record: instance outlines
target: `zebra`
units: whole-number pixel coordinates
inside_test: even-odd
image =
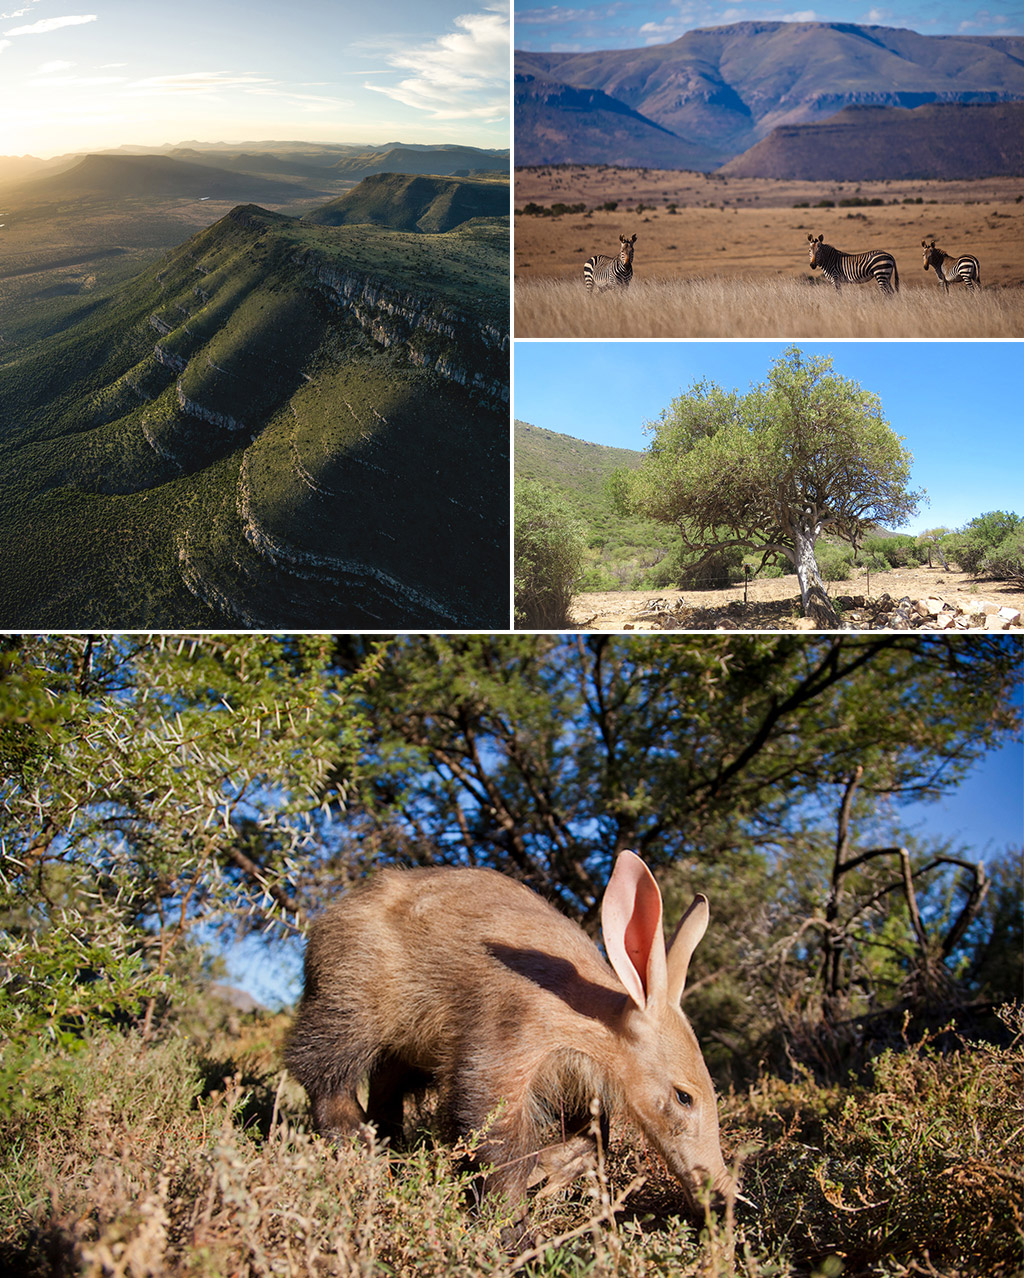
[[[637,237],[635,233],[628,241],[624,235],[619,235],[620,247],[618,257],[614,258],[601,254],[597,254],[589,258],[584,265],[583,271],[584,281],[587,291],[591,291],[595,283],[601,288],[614,285],[624,289],[630,285],[633,273],[632,265],[635,241]]]
[[[873,278],[883,294],[892,295],[899,290],[898,272],[893,256],[886,251],[878,250],[861,253],[846,253],[824,243],[823,234],[816,238],[808,233],[810,268],[820,267],[824,276],[832,282],[838,292],[843,282],[863,282]]]
[[[978,259],[972,255],[961,255],[956,258],[937,247],[933,238],[930,243],[926,240],[922,241],[924,269],[926,272],[931,265],[947,293],[950,281],[961,280],[971,292],[977,287],[980,291],[980,273]]]

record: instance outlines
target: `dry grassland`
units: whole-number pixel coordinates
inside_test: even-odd
[[[581,281],[516,282],[515,292],[515,332],[517,338],[697,338],[708,337],[757,338],[955,338],[960,337],[1007,338],[1024,336],[1024,291],[994,290],[979,297],[962,291],[947,298],[912,289],[894,298],[882,296],[874,286],[847,286],[839,297],[830,285],[809,288],[805,282],[775,278],[763,281],[718,278],[685,280],[652,280],[635,282],[628,291],[607,291],[588,296]]]
[[[515,206],[583,203],[592,213],[515,217],[516,337],[1016,337],[1024,335],[1024,178],[968,183],[804,183],[706,177],[702,174],[602,168],[545,168],[516,172]],[[825,234],[826,241],[848,252],[883,246],[896,256],[902,293],[894,302],[881,296],[873,284],[848,286],[840,296],[807,265],[807,235]],[[620,233],[637,234],[633,287],[627,296],[586,298],[582,286],[582,263],[594,252],[614,253]],[[933,236],[950,252],[970,251],[980,257],[982,296],[962,296],[958,285],[946,297],[934,274],[923,270],[920,244]],[[925,203],[838,208],[839,199],[921,200]],[[793,208],[825,200],[835,201],[834,208]],[[608,200],[618,204],[614,212],[598,208]]]

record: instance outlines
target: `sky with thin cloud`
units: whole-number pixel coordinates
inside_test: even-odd
[[[303,140],[329,142],[450,142],[487,147],[508,147],[509,0],[386,0],[362,6],[338,0],[176,0],[172,6],[131,0],[0,0],[0,154],[47,156],[128,145],[154,146],[189,141]]]
[[[549,0],[515,0],[514,47],[525,50],[579,51],[636,48],[669,42],[696,28],[718,26],[743,21],[838,22],[912,29],[927,35],[1024,35],[1024,4],[1019,0],[981,4],[968,0],[907,0],[874,4],[860,0],[832,0],[828,3],[803,5],[769,0],[734,0],[720,5],[711,0],[620,0],[577,7],[551,4]]]

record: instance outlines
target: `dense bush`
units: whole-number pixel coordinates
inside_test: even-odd
[[[877,572],[920,565],[927,557],[927,548],[920,545],[915,537],[905,534],[897,534],[887,537],[867,537],[864,542],[864,556],[869,569]]]
[[[994,548],[990,552],[982,564],[982,571],[987,575],[1008,580],[1024,588],[1024,526],[1019,526],[1011,532]]]
[[[679,563],[678,585],[680,589],[698,590],[703,589],[722,589],[743,580],[743,551],[738,547],[730,547],[706,559],[699,565]]]
[[[515,509],[515,546],[514,555],[515,623],[518,629],[565,629],[569,624],[569,610],[574,594],[578,592],[582,581],[585,535],[581,521],[563,501],[535,482],[517,486]]]
[[[210,1278],[223,1274],[432,1275],[637,1278],[659,1272],[685,1278],[875,1278],[1011,1277],[1019,1272],[1021,1151],[1016,1129],[1023,1058],[1019,1009],[1006,1008],[1004,1045],[956,1043],[940,1052],[927,1041],[883,1051],[862,1078],[821,1084],[805,1073],[789,1080],[765,1074],[755,1085],[720,1099],[726,1156],[741,1163],[745,1197],[735,1214],[706,1210],[702,1219],[684,1212],[676,1184],[644,1151],[634,1130],[618,1116],[596,1170],[559,1195],[533,1198],[521,1240],[509,1242],[507,1208],[494,1200],[473,1208],[473,1173],[460,1150],[420,1140],[403,1152],[361,1144],[328,1145],[306,1129],[304,1097],[277,1066],[286,1020],[256,1014],[233,1026],[226,1019],[153,1043],[108,1031],[91,1037],[74,1058],[51,1058],[21,1083],[26,1108],[0,1119],[0,1267],[4,1272],[62,1278],[81,1274]]]
[[[1024,521],[1014,513],[995,511],[980,515],[944,539],[945,552],[958,563],[962,571],[979,576],[986,574],[1001,577],[1011,577],[1024,571]]]
[[[819,541],[815,548],[815,555],[821,578],[826,581],[845,581],[849,579],[854,569],[853,549],[847,545],[840,545]]]

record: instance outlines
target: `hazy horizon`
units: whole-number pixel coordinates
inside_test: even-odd
[[[203,138],[195,137],[157,143],[140,143],[130,140],[95,148],[71,149],[40,156],[39,152],[3,153],[0,158],[11,159],[33,158],[48,161],[70,156],[107,153],[119,151],[146,153],[186,148],[192,146],[227,149],[261,147],[270,149],[297,145],[308,145],[312,147],[355,147],[378,148],[394,145],[435,147],[456,146],[496,151],[509,150],[509,144],[484,145],[466,141],[459,137],[442,137],[424,144],[408,138],[395,136],[380,140],[358,137],[350,139],[321,140],[309,137],[269,138]]]
[[[670,43],[690,31],[749,21],[838,23],[912,30],[923,35],[1003,36],[1024,34],[1024,13],[1019,6],[981,7],[968,0],[902,0],[895,4],[863,3],[859,0],[837,0],[796,10],[775,0],[733,0],[724,6],[715,0],[675,0],[669,7],[649,0],[620,0],[615,4],[571,8],[551,4],[549,0],[515,0],[515,48],[524,51],[576,52],[639,48]]]
[[[509,21],[507,0],[485,0],[469,7],[450,0],[388,0],[382,9],[302,0],[284,7],[265,0],[180,0],[172,13],[130,0],[93,0],[71,15],[54,0],[25,0],[0,13],[0,108],[5,122],[0,153],[46,159],[125,146],[158,149],[178,138],[216,141],[274,139],[338,145],[362,144],[368,136],[426,145],[446,143],[498,149],[511,145],[508,111]]]

